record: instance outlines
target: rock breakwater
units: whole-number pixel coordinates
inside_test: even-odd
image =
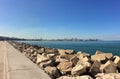
[[[97,50],[95,54],[93,55],[87,54],[89,53],[81,52],[76,52],[73,50],[56,49],[52,48],[43,47],[31,45],[23,43],[13,41],[9,41],[10,44],[22,53],[27,57],[34,63],[36,64],[48,74],[50,75],[52,79],[120,79],[120,57],[118,56],[113,56],[113,54],[111,53],[105,53]]]

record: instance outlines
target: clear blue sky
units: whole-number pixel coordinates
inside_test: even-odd
[[[88,38],[95,38],[109,40],[120,40],[120,0],[0,0],[0,36],[23,37],[21,38],[40,38],[40,37],[49,39],[54,38],[67,38],[76,37],[85,39]]]

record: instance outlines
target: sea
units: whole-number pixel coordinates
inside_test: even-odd
[[[65,49],[71,49],[76,51],[76,52],[80,51],[88,53],[92,55],[93,54],[95,54],[96,50],[99,50],[106,53],[113,53],[113,55],[117,55],[120,56],[120,41],[20,41],[18,42],[28,43],[26,44],[36,45],[44,47],[52,48]]]

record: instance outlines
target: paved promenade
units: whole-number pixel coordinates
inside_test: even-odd
[[[4,42],[0,42],[0,79],[5,79],[6,75],[5,77],[5,54],[4,56],[5,52],[4,54],[5,50],[5,43]]]
[[[0,42],[0,79],[51,79],[42,69],[38,68],[38,66],[31,61],[22,54],[8,43],[6,42]]]

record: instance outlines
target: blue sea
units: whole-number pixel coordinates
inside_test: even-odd
[[[90,54],[94,54],[96,51],[97,50],[103,51],[104,52],[113,53],[115,55],[119,55],[120,57],[120,41],[20,41],[22,42],[30,44],[35,45],[46,47],[52,48],[67,49],[72,49],[76,51],[77,52],[78,51],[82,51]]]

